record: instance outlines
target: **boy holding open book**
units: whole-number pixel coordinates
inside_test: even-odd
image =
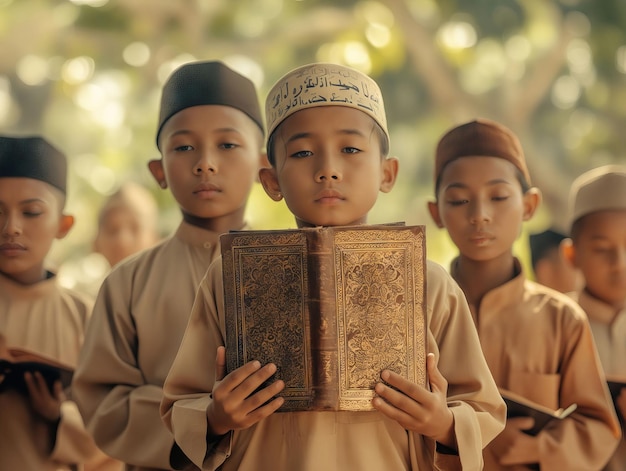
[[[540,202],[540,191],[530,185],[530,177],[520,142],[508,128],[490,120],[478,119],[452,128],[438,142],[435,159],[435,201],[428,204],[431,214],[438,226],[446,229],[460,252],[450,267],[452,275],[466,294],[487,362],[497,385],[553,410],[577,404],[577,409],[565,419],[552,422],[535,437],[525,433],[534,426],[529,418],[510,418],[503,433],[485,449],[485,470],[522,469],[538,465],[541,470],[585,470],[600,469],[616,447],[620,432],[589,325],[583,311],[566,295],[526,279],[519,261],[513,254],[513,244],[519,235],[523,222],[531,218]]]
[[[276,412],[284,403],[281,393],[285,385],[281,377],[274,378],[277,365],[253,360],[227,374],[225,364],[225,325],[222,262],[216,259],[200,285],[183,342],[166,381],[161,409],[163,418],[184,453],[201,469],[240,470],[379,470],[482,469],[482,448],[501,431],[506,410],[484,361],[463,293],[440,266],[428,261],[426,302],[428,358],[426,367],[430,388],[418,385],[389,370],[380,371],[380,379],[374,378],[376,396],[372,400],[373,411]],[[284,198],[300,229],[321,226],[363,226],[379,192],[391,191],[398,171],[398,159],[388,156],[389,138],[380,87],[369,77],[342,65],[320,63],[303,66],[285,75],[273,87],[266,100],[270,168],[262,169],[259,176],[267,194],[276,201]],[[259,388],[270,377],[270,385]]]
[[[49,358],[72,367],[76,365],[92,303],[87,297],[59,286],[56,275],[47,269],[46,258],[55,239],[62,239],[72,227],[75,219],[64,211],[66,196],[67,164],[65,155],[40,136],[26,137],[0,136],[0,335],[3,339],[2,356],[4,360],[17,361],[16,349]],[[0,470],[70,470],[99,455],[93,441],[87,432],[75,403],[67,398],[61,381],[53,381],[52,388],[40,370],[31,369],[20,378],[5,370],[0,386]],[[4,381],[11,382],[14,387],[9,387]]]

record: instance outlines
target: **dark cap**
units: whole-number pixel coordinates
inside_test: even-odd
[[[437,181],[441,173],[447,164],[461,157],[481,156],[502,158],[514,164],[521,172],[530,185],[530,177],[522,147],[518,139],[510,129],[496,122],[485,119],[478,119],[453,128],[446,133],[440,140],[437,147],[435,161],[435,182]]]
[[[0,177],[19,177],[36,179],[47,183],[59,189],[65,194],[67,185],[67,160],[64,154],[43,138],[38,136],[16,137],[0,136]]]
[[[174,71],[170,76],[163,87],[160,107],[158,131],[156,137],[157,148],[159,145],[159,137],[165,123],[175,114],[189,107],[205,105],[220,105],[233,107],[247,114],[259,127],[263,132],[263,121],[255,85],[250,80],[231,69],[221,62],[217,61],[199,61],[185,64]]]

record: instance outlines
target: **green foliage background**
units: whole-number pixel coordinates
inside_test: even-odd
[[[170,72],[181,63],[196,59],[220,59],[249,76],[257,84],[262,98],[276,79],[294,67],[317,60],[346,63],[373,76],[383,89],[392,137],[392,152],[401,159],[400,180],[391,194],[381,196],[369,222],[401,220],[427,225],[429,257],[446,265],[454,254],[449,239],[432,225],[425,204],[432,196],[432,154],[438,138],[450,125],[479,116],[495,119],[512,128],[522,138],[534,184],[542,190],[545,201],[539,214],[528,223],[515,249],[527,264],[526,233],[564,224],[566,199],[570,183],[578,174],[595,166],[626,161],[624,126],[626,119],[626,3],[622,0],[384,0],[0,0],[0,133],[43,133],[71,157],[69,208],[78,221],[69,237],[56,245],[51,256],[53,263],[71,263],[90,253],[99,205],[121,182],[131,179],[146,185],[158,199],[164,235],[178,224],[179,214],[173,199],[152,181],[145,163],[158,155],[154,141],[160,86]],[[293,227],[293,221],[283,204],[275,204],[256,187],[249,206],[249,222],[256,228]]]

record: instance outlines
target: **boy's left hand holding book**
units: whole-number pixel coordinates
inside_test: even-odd
[[[438,369],[434,354],[430,353],[427,357],[426,367],[431,391],[419,385],[412,383],[396,373],[386,370],[381,373],[382,382],[376,383],[375,392],[379,397],[374,398],[372,404],[377,410],[390,418],[395,420],[407,430],[429,437],[449,449],[456,450],[456,440],[454,432],[454,417],[447,404],[447,381]]]

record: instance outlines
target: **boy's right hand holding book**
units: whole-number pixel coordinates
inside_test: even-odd
[[[226,366],[225,347],[221,346],[217,348],[216,365],[216,378],[211,395],[212,401],[207,409],[208,434],[215,436],[223,435],[232,430],[239,430],[248,428],[275,412],[284,403],[284,399],[280,397],[270,400],[284,389],[285,383],[279,379],[261,390],[255,391],[276,372],[276,366],[272,363],[261,366],[257,360],[249,362],[226,375]]]

